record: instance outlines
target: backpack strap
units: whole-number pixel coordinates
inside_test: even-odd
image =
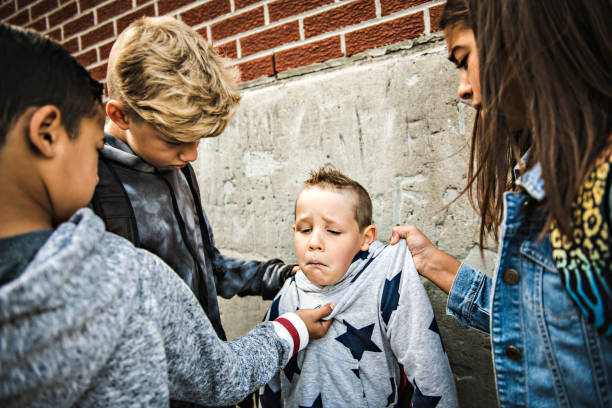
[[[196,209],[200,222],[200,226],[204,249],[212,263],[214,258],[213,249],[207,223],[203,211],[196,176],[191,164],[188,164],[181,169],[187,181],[192,194]]]
[[[135,215],[127,193],[117,173],[110,162],[106,159],[100,156],[98,167],[99,182],[95,190],[91,205],[94,212],[104,221],[107,231],[117,234],[129,240],[137,247],[139,246],[139,235]]]

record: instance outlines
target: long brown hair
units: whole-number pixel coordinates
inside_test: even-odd
[[[529,159],[521,171],[540,163],[547,196],[545,206],[549,213],[545,229],[555,220],[565,234],[571,231],[569,212],[580,186],[595,159],[606,145],[612,129],[612,27],[609,20],[612,10],[610,0],[467,0],[470,19],[476,38],[479,56],[482,108],[474,127],[466,191],[471,196],[472,186],[475,186],[477,206],[481,217],[480,238],[481,248],[486,234],[492,232],[496,237],[503,215],[503,193],[515,186],[512,169],[529,146]],[[508,109],[509,93],[519,96],[525,122],[521,132],[512,132],[507,122],[504,108]]]

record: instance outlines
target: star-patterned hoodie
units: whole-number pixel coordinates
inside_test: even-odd
[[[330,317],[335,320],[325,337],[311,342],[308,347],[294,356],[287,365],[261,392],[262,406],[309,407],[384,407],[397,405],[401,399],[411,401],[413,407],[457,407],[458,403],[453,376],[439,333],[432,307],[405,242],[401,240],[396,246],[386,246],[377,241],[371,244],[369,251],[363,251],[358,254],[341,280],[333,285],[321,286],[310,282],[301,270],[286,282],[270,308],[266,319],[272,320],[282,313],[298,309],[315,307],[334,301],[336,306]]]

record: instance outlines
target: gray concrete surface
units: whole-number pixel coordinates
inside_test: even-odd
[[[224,253],[245,259],[266,259],[277,256],[290,263],[294,262],[292,230],[294,199],[309,171],[323,165],[333,165],[364,185],[373,199],[375,224],[379,227],[379,240],[387,242],[394,224],[415,224],[441,249],[492,274],[495,260],[494,249],[486,250],[483,261],[477,246],[477,218],[464,196],[447,208],[465,185],[469,141],[473,110],[456,97],[457,72],[447,60],[445,47],[438,34],[391,49],[379,50],[350,59],[338,60],[306,70],[286,73],[282,79],[266,80],[243,89],[242,103],[227,131],[218,138],[202,140],[196,165],[204,206],[212,223],[217,246]],[[425,280],[456,379],[462,407],[495,407],[496,401],[488,336],[466,328],[444,314],[447,295]],[[220,300],[223,323],[230,338],[244,334],[262,319],[270,303],[256,298]]]

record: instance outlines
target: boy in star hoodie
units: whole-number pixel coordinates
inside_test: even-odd
[[[294,233],[296,254],[300,269],[296,275],[286,282],[271,306],[266,319],[271,320],[285,312],[322,305],[332,300],[337,304],[330,317],[334,321],[326,336],[311,343],[290,360],[286,367],[261,391],[262,407],[395,406],[403,401],[413,407],[457,407],[458,403],[453,376],[445,353],[431,305],[406,245],[386,246],[376,240],[377,231],[372,222],[372,204],[367,191],[358,183],[337,171],[322,168],[310,176],[296,199]]]

